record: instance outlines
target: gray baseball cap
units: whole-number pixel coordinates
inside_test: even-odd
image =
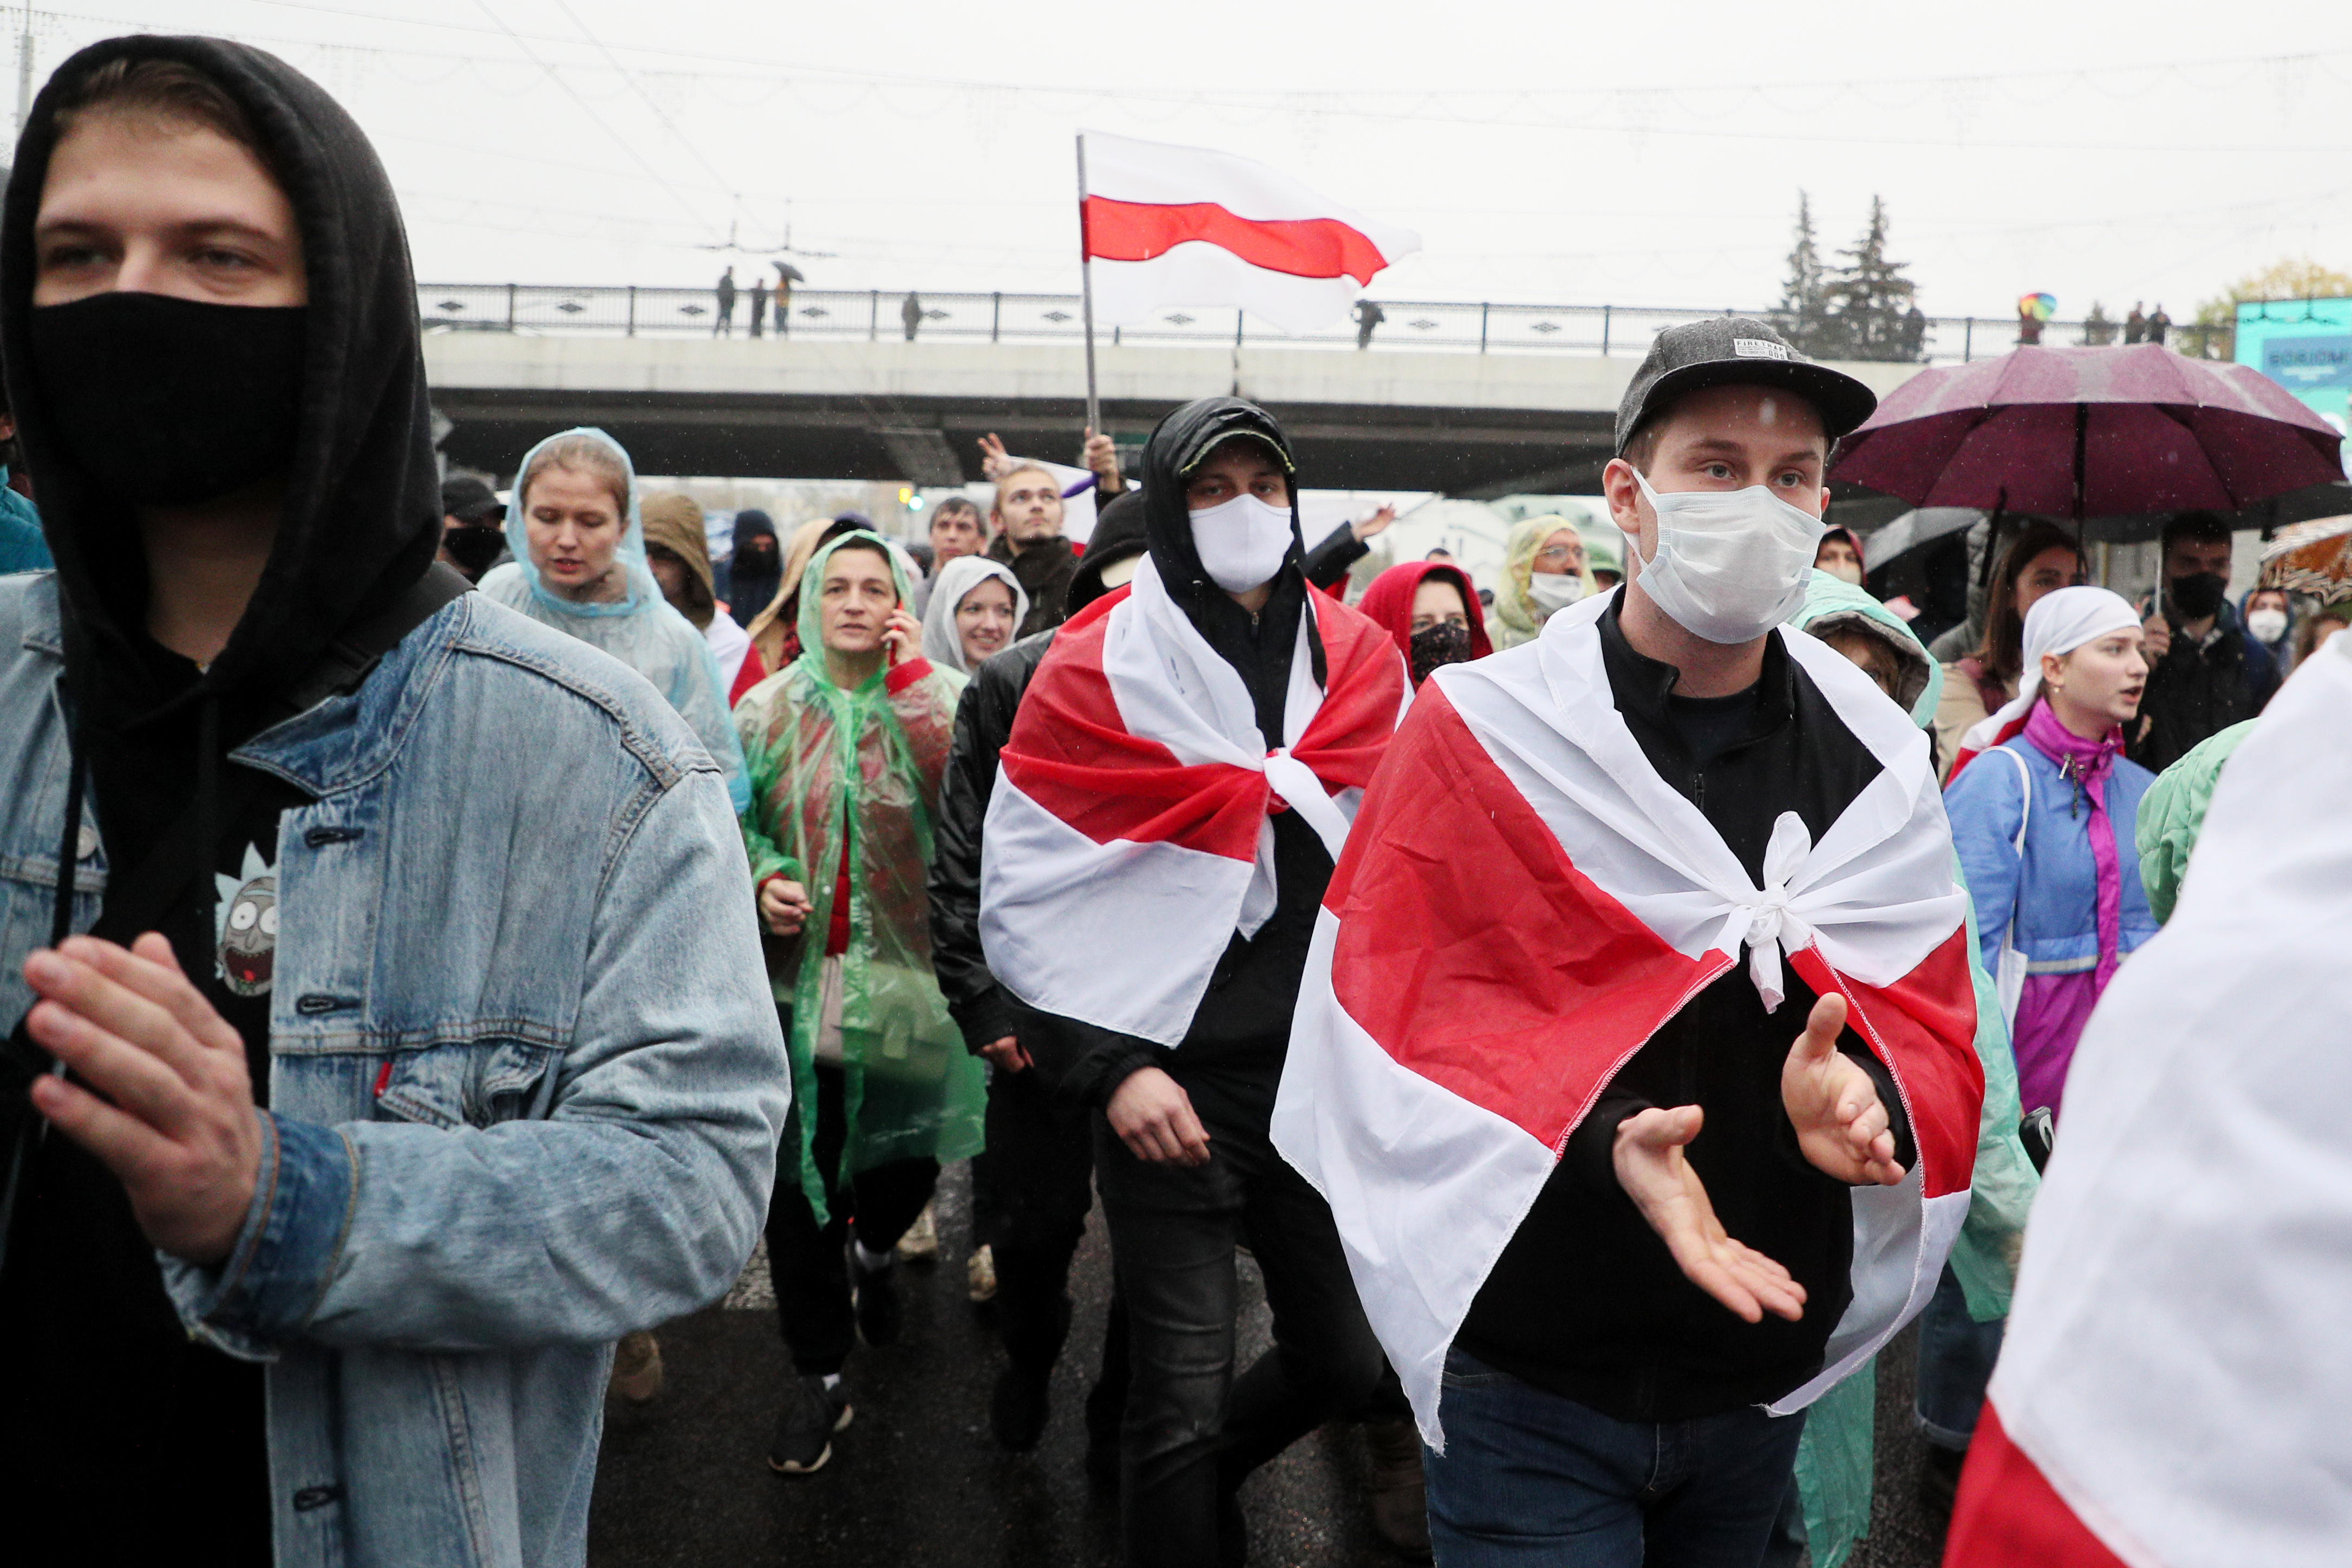
[[[1624,394],[1614,421],[1615,452],[1621,456],[1639,426],[1680,396],[1701,388],[1730,384],[1758,384],[1784,388],[1807,399],[1817,410],[1832,442],[1864,422],[1875,409],[1875,394],[1860,380],[1804,357],[1768,323],[1754,318],[1727,315],[1689,322],[1660,331]]]

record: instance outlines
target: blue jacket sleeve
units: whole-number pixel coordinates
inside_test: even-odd
[[[2000,952],[2014,915],[2021,878],[2021,858],[2015,847],[2026,809],[2021,773],[2013,754],[1997,755],[1998,747],[1977,757],[1948,787],[1945,804],[1976,917],[1981,961],[1987,970],[1997,974]]]

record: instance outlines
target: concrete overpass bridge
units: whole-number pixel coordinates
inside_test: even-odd
[[[436,404],[457,424],[446,449],[467,465],[500,472],[549,428],[590,422],[613,429],[650,473],[846,479],[939,485],[979,478],[976,438],[992,429],[1016,451],[1066,457],[1084,419],[1084,353],[1076,296],[791,290],[768,315],[766,337],[751,337],[748,292],[723,326],[712,289],[423,284],[418,296]],[[1439,489],[1467,496],[1594,489],[1618,398],[1655,331],[1714,310],[1384,300],[1365,353],[1349,323],[1297,337],[1270,334],[1232,310],[1166,309],[1150,320],[1097,335],[1105,426],[1119,439],[1138,444],[1168,408],[1199,395],[1237,392],[1275,408],[1293,433],[1314,484],[1343,489]],[[2015,323],[1918,316],[1902,325],[1903,350],[1929,363],[2006,350]],[[1865,363],[1846,367],[1883,393],[1917,371],[1918,363]]]
[[[1067,460],[1084,420],[1085,360],[1081,344],[532,334],[503,331],[431,331],[425,342],[435,405],[455,423],[444,450],[465,465],[504,474],[538,437],[573,423],[609,428],[652,473],[901,480],[929,487],[980,479],[978,437],[993,430],[1014,450]],[[1295,438],[1304,471],[1318,488],[1444,490],[1458,495],[1592,491],[1608,456],[1613,412],[1638,361],[1633,356],[1431,352],[1366,353],[1246,343],[1218,346],[1098,345],[1097,357],[1104,425],[1124,443],[1139,443],[1168,408],[1199,396],[1237,392],[1275,410]],[[1884,394],[1918,370],[1917,364],[1852,363],[1844,366]]]

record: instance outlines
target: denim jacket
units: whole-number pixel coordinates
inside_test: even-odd
[[[468,595],[411,632],[360,687],[265,731],[232,754],[317,796],[281,816],[268,1109],[257,1192],[229,1258],[211,1269],[163,1258],[165,1283],[188,1330],[231,1353],[266,1363],[276,1558],[279,1565],[556,1564],[582,1563],[613,1341],[707,1304],[732,1282],[760,1231],[790,1079],[756,938],[745,855],[721,774],[667,703],[637,674],[582,643]],[[0,580],[0,1012],[13,1021],[28,1004],[22,957],[47,938],[68,767],[55,578],[37,574]],[[76,930],[95,921],[108,868],[104,846],[85,831],[74,876]]]

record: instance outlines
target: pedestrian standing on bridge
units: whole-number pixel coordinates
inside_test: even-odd
[[[758,339],[763,336],[764,321],[769,300],[763,279],[755,275],[748,284],[749,308],[748,326],[750,338]]]
[[[910,289],[902,302],[901,314],[905,340],[909,342],[915,342],[924,316],[924,310],[917,293]]]
[[[731,264],[725,268],[716,288],[717,315],[714,326],[714,337],[731,335],[731,327],[738,289]]]
[[[1360,351],[1368,349],[1372,340],[1376,328],[1385,321],[1385,312],[1379,304],[1368,298],[1358,300],[1353,309],[1353,313],[1358,323],[1357,348]]]
[[[0,1338],[12,1358],[0,1413],[0,1515],[10,1563],[581,1563],[613,1342],[716,1299],[750,1255],[786,1108],[783,1046],[761,986],[743,858],[720,773],[679,716],[610,658],[494,604],[432,561],[441,518],[415,283],[393,188],[358,125],[322,89],[268,53],[214,38],[138,37],[95,45],[60,65],[27,119],[0,230],[0,325],[58,568],[0,582],[0,1021],[22,1027],[0,1059],[0,1174],[18,1173],[0,1289]]]
[[[940,1165],[981,1150],[982,1078],[947,1011],[933,973],[926,885],[936,806],[962,678],[923,658],[901,559],[877,534],[857,529],[829,542],[811,558],[798,599],[803,655],[743,697],[734,715],[751,766],[753,801],[741,818],[760,911],[770,933],[798,942],[774,979],[775,1003],[788,1028],[796,1111],[781,1146],[767,1231],[780,1324],[796,1374],[779,1412],[767,1463],[781,1475],[808,1475],[830,1462],[833,1435],[851,1423],[852,1403],[841,1377],[855,1340],[887,1346],[900,1331],[893,1250],[930,1199]]]
[[[1240,399],[1214,396],[1170,414],[1147,442],[1143,461],[1148,554],[1127,592],[1100,600],[1059,632],[1020,702],[983,830],[981,926],[989,971],[1013,1003],[1012,1033],[1046,1086],[1095,1110],[1095,1167],[1131,1326],[1133,1373],[1121,1442],[1121,1524],[1128,1563],[1188,1568],[1244,1556],[1236,1490],[1250,1473],[1328,1417],[1358,1414],[1372,1401],[1384,1367],[1349,1279],[1327,1205],[1270,1147],[1266,1127],[1317,909],[1360,790],[1386,744],[1406,696],[1404,666],[1384,630],[1304,581],[1289,442],[1271,415]],[[1235,1245],[1246,1238],[1264,1273],[1276,1345],[1237,1378]]]

